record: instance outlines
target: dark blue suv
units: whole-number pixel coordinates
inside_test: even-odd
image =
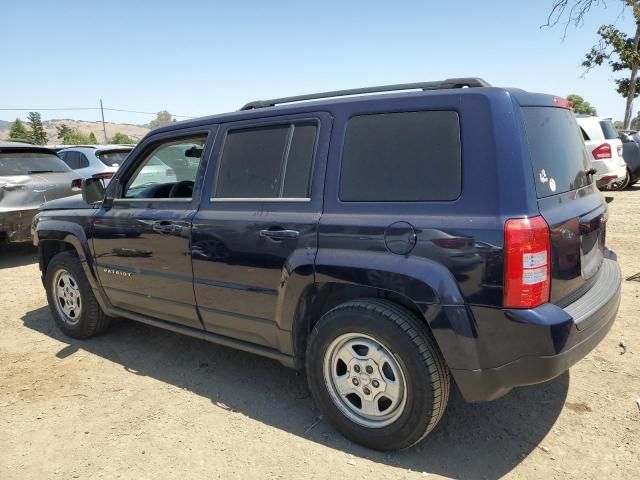
[[[237,112],[178,123],[153,130],[142,140],[106,187],[97,178],[84,181],[83,196],[46,203],[32,225],[53,318],[65,334],[81,339],[105,331],[113,317],[123,317],[269,357],[293,368],[306,368],[309,386],[319,407],[344,435],[368,447],[388,450],[409,447],[424,438],[443,417],[453,379],[468,402],[494,400],[517,386],[542,382],[558,376],[594,348],[611,328],[620,302],[621,272],[613,254],[605,246],[607,206],[593,181],[593,170],[568,102],[559,97],[491,87],[478,78],[343,91],[254,102]]]

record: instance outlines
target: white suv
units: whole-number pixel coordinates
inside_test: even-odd
[[[576,118],[581,130],[587,149],[591,155],[592,166],[596,169],[595,179],[598,187],[606,187],[613,183],[624,180],[626,173],[626,165],[622,155],[623,147],[621,140],[617,137],[617,132],[613,124],[611,117],[601,117],[577,115]]]

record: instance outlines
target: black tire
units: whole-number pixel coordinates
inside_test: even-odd
[[[444,414],[450,392],[450,374],[442,356],[426,326],[408,310],[394,303],[378,299],[360,299],[341,304],[324,315],[314,327],[308,340],[306,356],[306,368],[309,387],[321,411],[344,436],[364,446],[378,450],[395,450],[407,448],[419,442],[434,429]],[[362,335],[373,339],[389,351],[402,371],[406,385],[405,402],[400,415],[389,424],[381,426],[364,426],[346,415],[335,395],[325,380],[325,355],[331,356],[329,349],[343,338],[352,334]],[[346,375],[357,375],[348,370]]]
[[[631,176],[629,170],[627,169],[625,178],[619,182],[615,182],[609,185],[608,189],[611,190],[616,191],[620,191],[624,190],[630,186],[632,182],[631,181]]]
[[[55,255],[48,265],[45,277],[45,287],[48,301],[53,318],[56,324],[65,335],[73,338],[84,339],[103,332],[109,327],[112,319],[103,312],[94,295],[83,268],[76,254],[70,251],[66,251]],[[67,271],[77,285],[82,307],[80,312],[76,319],[71,323],[64,313],[59,311],[56,303],[54,282],[58,276],[58,272],[62,273]]]

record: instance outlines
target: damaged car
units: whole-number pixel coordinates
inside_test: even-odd
[[[40,205],[47,201],[77,194],[81,186],[81,179],[49,148],[22,143],[0,141],[0,243],[11,242],[23,242],[31,240],[31,222]]]

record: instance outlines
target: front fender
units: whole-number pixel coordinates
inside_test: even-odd
[[[98,280],[95,268],[95,262],[90,248],[87,230],[91,228],[88,218],[85,226],[78,223],[65,220],[48,218],[38,215],[34,221],[33,238],[34,245],[38,246],[39,251],[40,267],[44,276],[45,272],[44,267],[43,249],[47,242],[60,242],[68,244],[72,246],[79,259],[88,281],[101,307],[106,311],[110,309],[109,304]]]

